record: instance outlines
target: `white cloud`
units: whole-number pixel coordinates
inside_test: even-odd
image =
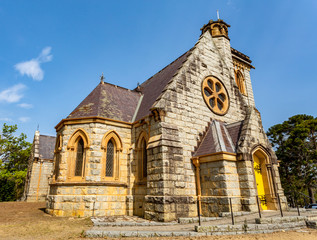
[[[26,89],[26,86],[22,84],[17,84],[13,86],[12,87],[7,89],[0,92],[0,102],[3,101],[10,103],[18,102],[23,96],[22,91]]]
[[[24,123],[25,122],[27,122],[31,119],[28,117],[20,117],[19,120],[20,121]]]
[[[22,62],[18,63],[14,66],[15,68],[22,76],[25,75],[32,78],[33,80],[40,81],[44,78],[44,72],[41,68],[41,64],[46,62],[50,62],[52,60],[53,56],[54,55],[50,55],[51,49],[51,47],[45,47],[37,58]]]
[[[4,117],[5,118],[0,118],[0,121],[9,122],[14,121],[10,118]]]
[[[27,109],[33,108],[33,105],[31,104],[26,103],[25,103],[18,104],[19,107]]]

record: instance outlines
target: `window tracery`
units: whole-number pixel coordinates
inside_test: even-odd
[[[216,78],[211,76],[209,76],[203,81],[202,86],[202,94],[205,101],[208,107],[215,113],[219,115],[223,115],[226,114],[229,108],[229,99],[227,91],[222,82]]]
[[[81,129],[77,129],[73,134],[70,138],[70,139],[67,146],[68,152],[68,179],[71,181],[83,181],[85,176],[86,163],[87,159],[87,151],[89,148],[90,143],[89,140],[88,136],[84,130]]]
[[[107,133],[103,136],[101,147],[104,151],[102,160],[103,164],[102,169],[101,176],[103,180],[118,180],[119,178],[120,166],[120,153],[122,150],[122,142],[118,134],[114,131],[111,131]]]

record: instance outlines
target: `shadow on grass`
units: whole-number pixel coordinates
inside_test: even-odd
[[[42,212],[47,214],[45,211],[46,208],[45,207],[43,208],[39,208],[38,210],[42,211]]]

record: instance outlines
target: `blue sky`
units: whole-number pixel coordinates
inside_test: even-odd
[[[68,0],[62,1],[44,0],[34,1],[0,0],[0,123],[18,124],[19,131],[28,134],[28,140],[32,141],[35,130],[39,124],[40,134],[55,135],[54,127],[74,109],[97,85],[103,71],[107,82],[132,89],[150,77],[192,47],[199,38],[201,27],[211,19],[217,19],[216,10],[219,9],[221,18],[231,25],[229,32],[232,46],[250,57],[256,69],[250,73],[257,107],[262,115],[263,126],[266,130],[271,126],[281,122],[293,115],[301,113],[316,116],[317,88],[316,74],[317,66],[317,0],[281,0],[277,1],[243,0],[214,0],[124,1]]]

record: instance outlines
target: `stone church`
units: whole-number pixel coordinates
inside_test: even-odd
[[[283,208],[287,207],[279,176],[277,159],[262,126],[260,113],[255,106],[250,75],[250,70],[254,68],[249,57],[230,46],[228,31],[229,25],[222,20],[210,21],[201,28],[201,34],[196,45],[132,91],[103,81],[103,77],[96,87],[67,117],[59,122],[56,127],[57,134],[54,155],[54,170],[47,199],[47,212],[59,216],[101,216],[134,215],[157,221],[171,221],[181,217],[195,217],[200,209],[202,216],[217,216],[220,212],[229,212],[229,202],[231,198],[234,211],[258,211],[257,201],[262,210],[274,210],[278,208],[278,197]]]

